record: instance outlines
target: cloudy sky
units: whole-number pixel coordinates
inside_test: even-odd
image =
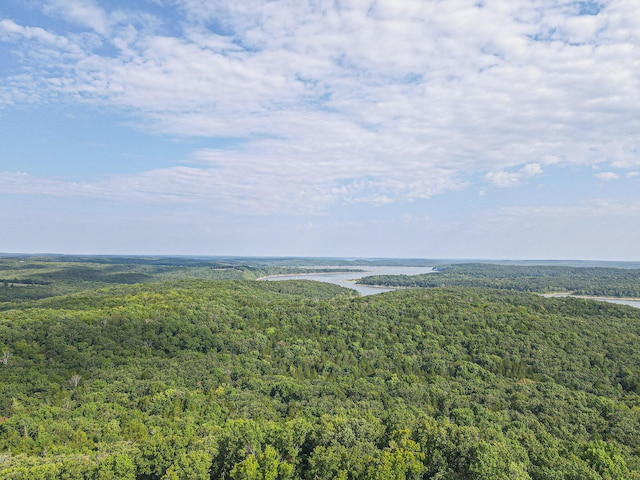
[[[640,260],[640,3],[636,0],[569,1],[561,0],[324,0],[2,0],[0,10],[0,252],[470,258]]]

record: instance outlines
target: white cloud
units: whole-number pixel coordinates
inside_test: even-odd
[[[541,166],[536,163],[525,165],[522,169],[516,172],[507,172],[503,171],[497,172],[490,172],[485,175],[486,180],[501,188],[508,188],[518,186],[523,179],[527,179],[539,175],[543,173]]]
[[[109,23],[108,14],[95,2],[91,0],[50,0],[44,7],[45,12],[62,16],[65,19],[75,24],[90,28],[101,34],[107,34]]]
[[[115,175],[103,178],[78,182],[5,172],[0,174],[0,193],[12,193],[63,196],[89,196],[127,201],[194,203],[209,204],[211,209],[239,214],[270,214],[281,212],[292,214],[321,214],[336,206],[358,203],[380,206],[397,201],[410,201],[427,198],[451,190],[463,189],[467,184],[457,179],[454,172],[448,172],[433,166],[421,164],[420,158],[408,152],[401,154],[393,164],[385,161],[388,154],[396,145],[380,145],[367,157],[361,158],[365,141],[375,142],[375,136],[357,129],[352,132],[353,141],[349,142],[344,132],[332,132],[334,124],[319,122],[316,126],[300,125],[300,133],[306,144],[318,147],[310,149],[294,146],[282,139],[265,139],[251,143],[246,149],[226,151],[214,150],[201,150],[195,153],[187,166],[151,170],[135,175]],[[343,136],[338,142],[321,144],[323,138],[339,137],[339,133]],[[406,174],[407,170],[414,173],[410,179]],[[319,138],[305,138],[316,134]]]
[[[134,118],[138,126],[160,134],[207,137],[233,136],[247,140],[243,147],[233,151],[204,150],[194,153],[195,166],[151,171],[135,177],[118,177],[59,188],[61,193],[108,195],[108,188],[127,196],[126,184],[142,197],[215,198],[232,210],[322,212],[334,205],[362,201],[375,205],[427,198],[471,185],[468,179],[486,172],[485,180],[499,187],[513,187],[541,173],[547,164],[567,163],[631,168],[640,161],[633,142],[640,125],[640,98],[637,94],[640,75],[640,14],[631,2],[620,0],[605,2],[597,15],[578,15],[574,4],[562,2],[485,2],[481,9],[472,2],[425,2],[421,1],[297,2],[286,0],[267,2],[178,1],[180,18],[158,17],[139,11],[109,11],[103,2],[84,0],[48,2],[45,12],[91,30],[91,35],[0,21],[0,38],[24,59],[23,76],[3,77],[0,100],[5,105],[65,98],[115,110]],[[45,61],[35,48],[20,46],[24,38],[56,51]],[[56,190],[57,180],[35,182],[43,191]]]
[[[620,176],[614,172],[602,172],[595,175],[598,179],[599,179],[606,182],[607,181],[617,180]]]
[[[9,19],[2,19],[0,22],[0,40],[11,41],[22,41],[23,39],[30,40],[34,40],[59,48],[63,49],[68,47],[70,43],[65,37],[59,36],[51,33],[42,28],[25,26],[20,25]]]

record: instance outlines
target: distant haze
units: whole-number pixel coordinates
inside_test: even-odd
[[[526,0],[448,1],[414,0],[283,2],[68,0],[10,1],[0,3],[0,252],[41,252],[89,254],[234,255],[447,258],[639,260],[640,225],[640,4],[628,0],[531,2]]]

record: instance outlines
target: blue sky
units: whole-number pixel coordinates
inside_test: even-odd
[[[640,260],[640,3],[630,0],[583,2],[548,0],[475,1],[385,0],[245,1],[161,0],[4,0],[0,5],[0,228],[0,252],[114,254],[274,255],[451,258]]]

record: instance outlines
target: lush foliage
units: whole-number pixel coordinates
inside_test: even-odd
[[[339,287],[311,282],[273,282],[185,280],[133,285],[121,285],[14,304],[0,316],[0,478],[15,479],[428,479],[640,479],[640,310],[577,299],[548,299],[524,293],[469,288],[410,290],[360,298]]]
[[[67,256],[51,257],[22,256],[20,257],[0,257],[0,308],[11,308],[20,300],[31,300],[71,293],[108,285],[144,283],[189,278],[223,280],[248,280],[270,275],[344,271],[355,270],[352,268],[344,268],[317,267],[311,262],[307,265],[292,261],[287,265],[284,259],[202,259],[187,257],[168,258],[95,256],[91,257],[71,257]],[[7,305],[2,302],[14,302]]]
[[[368,276],[359,280],[360,284],[399,287],[443,287],[447,286],[484,287],[540,293],[563,292],[579,295],[617,297],[640,297],[640,269],[600,267],[582,267],[539,265],[460,264],[459,264],[439,266],[435,274],[425,274],[412,276],[402,275]]]

